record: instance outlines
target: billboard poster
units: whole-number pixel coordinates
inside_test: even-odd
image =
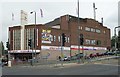
[[[51,37],[52,39],[51,30],[48,30],[42,29],[42,43],[51,43]]]

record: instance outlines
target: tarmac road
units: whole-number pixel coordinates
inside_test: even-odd
[[[39,66],[27,66],[29,67],[25,66],[19,66],[8,68],[9,67],[4,67],[2,72],[4,76],[5,75],[118,75],[118,71],[119,73],[118,68],[119,66],[117,61],[110,59],[112,60],[107,60],[104,62],[97,62],[85,64],[80,64],[72,63],[68,65],[67,64],[62,67],[61,66],[55,67],[47,65]]]

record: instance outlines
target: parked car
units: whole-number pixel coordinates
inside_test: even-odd
[[[91,58],[97,57],[98,56],[94,53],[92,53],[88,56]]]
[[[103,54],[106,55],[114,55],[116,53],[112,52],[109,52],[107,51]]]
[[[105,55],[109,55],[107,50],[106,52],[102,53]]]
[[[97,57],[102,56],[104,56],[104,54],[102,53],[96,53],[96,55]]]
[[[85,55],[83,53],[80,53],[75,55],[77,58],[81,58]]]
[[[72,59],[69,57],[64,57],[63,61],[70,61]]]
[[[83,57],[85,57],[85,59],[90,59],[90,57],[91,56],[87,55]]]
[[[112,52],[108,52],[109,55],[114,55],[116,53]]]
[[[71,55],[70,60],[77,60],[77,56],[75,55],[73,56],[72,57]]]
[[[7,66],[8,64],[8,60],[6,59],[2,59],[2,66]]]
[[[120,54],[120,51],[118,50],[114,51],[112,51],[116,54]]]

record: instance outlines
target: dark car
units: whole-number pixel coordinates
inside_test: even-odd
[[[85,57],[85,59],[90,59],[90,57],[91,56],[87,55],[83,57]]]
[[[104,54],[102,53],[96,53],[96,55],[97,57],[102,56],[104,56]]]
[[[97,57],[97,55],[92,53],[88,56],[91,58]]]
[[[2,59],[2,66],[7,66],[8,64],[8,60],[6,59]]]
[[[107,51],[103,54],[106,55],[114,55],[116,53],[112,52],[109,52]]]
[[[80,54],[76,54],[77,58],[81,58],[85,55],[82,53],[78,53]]]
[[[109,55],[108,51],[106,51],[105,53],[104,51],[104,55]]]

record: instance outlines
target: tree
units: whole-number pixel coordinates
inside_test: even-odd
[[[112,36],[111,43],[111,47],[115,47],[115,36]]]
[[[112,36],[111,42],[111,46],[114,50],[115,46],[115,36]],[[119,49],[120,43],[119,45],[118,36],[116,36],[116,48]]]
[[[0,56],[4,55],[5,54],[4,51],[4,46],[2,40],[0,43]]]

